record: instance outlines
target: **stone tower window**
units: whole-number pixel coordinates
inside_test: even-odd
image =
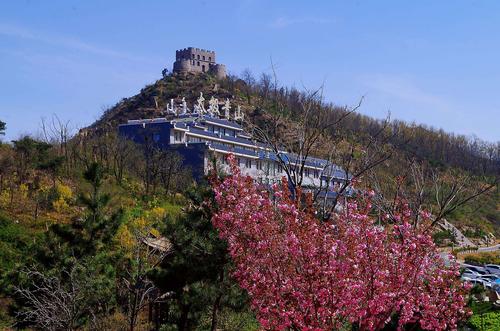
[[[209,61],[211,62],[211,57],[209,57]]]
[[[200,62],[198,60],[197,65],[200,66]]]
[[[205,56],[202,56],[203,61],[205,61]]]
[[[205,72],[205,65],[202,65],[202,72]]]
[[[197,55],[197,59],[200,60],[200,55]]]
[[[192,54],[192,59],[195,59],[195,54]]]

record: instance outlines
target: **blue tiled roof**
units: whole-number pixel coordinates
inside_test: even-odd
[[[307,158],[304,163],[306,166],[319,168],[323,168],[326,166],[327,162],[326,160],[316,159],[318,158],[307,157]],[[299,159],[296,155],[290,154],[281,153],[280,155],[283,159],[284,160],[289,162],[293,164],[298,163],[296,164],[300,165],[302,160]]]
[[[253,146],[255,146],[255,145],[251,140],[239,137],[228,136],[224,135],[219,136],[218,134],[209,131],[205,131],[191,126],[189,128],[189,132],[190,132],[208,137],[226,140],[226,141],[234,143],[235,142]]]
[[[187,129],[187,125],[184,123],[175,123],[175,126],[180,129]]]
[[[194,126],[189,126],[189,132],[190,132],[208,137],[216,138],[220,138],[219,135],[212,132],[203,130],[198,128],[192,127]]]
[[[296,162],[300,165],[300,161],[293,155],[286,153],[280,153],[279,156],[276,153],[262,150],[259,150],[259,157],[262,159],[266,159],[278,161],[280,157],[283,162],[292,164]],[[308,157],[305,161],[305,166],[310,167],[320,168],[324,168],[327,162],[328,161],[315,158]]]
[[[264,159],[277,161],[278,159],[275,153],[273,152],[260,149],[258,151],[259,158]]]
[[[255,157],[257,157],[257,154],[255,152],[241,148],[237,147],[229,147],[221,144],[215,143],[210,143],[210,146],[219,150],[220,150],[232,153],[236,153],[250,156]]]
[[[334,165],[329,165],[331,166],[326,167],[322,175],[324,177],[331,177],[341,179],[346,179],[346,175],[348,179],[352,179],[352,175],[348,174],[346,174],[346,171],[338,166]]]
[[[254,142],[248,139],[239,137],[226,136],[222,136],[223,139],[228,140],[233,142],[237,142],[249,145],[256,146]]]
[[[237,130],[242,130],[242,127],[238,124],[234,122],[230,121],[226,119],[221,119],[213,117],[208,116],[204,116],[203,119],[203,120],[222,125],[226,126],[231,127]]]

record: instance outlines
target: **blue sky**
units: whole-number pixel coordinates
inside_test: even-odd
[[[246,67],[256,74],[270,71],[270,58],[275,63],[279,79],[283,84],[312,89],[324,83],[326,100],[342,105],[354,104],[364,95],[365,101],[360,112],[382,119],[390,111],[392,118],[422,123],[451,132],[476,136],[491,141],[500,141],[500,1],[270,1],[258,0],[234,1],[55,1],[18,0],[0,2],[0,119],[7,122],[7,139],[14,139],[24,133],[36,133],[42,118],[57,114],[62,120],[69,120],[74,128],[88,125],[100,116],[103,108],[114,104],[122,98],[134,95],[144,86],[160,78],[162,68],[171,68],[176,49],[190,46],[212,49],[217,52],[218,61],[225,64],[230,72],[240,74]]]

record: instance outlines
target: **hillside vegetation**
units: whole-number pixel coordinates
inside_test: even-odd
[[[382,141],[384,145],[392,147],[391,157],[375,169],[380,180],[390,184],[396,176],[403,176],[408,173],[409,162],[418,161],[433,172],[443,173],[450,178],[466,174],[474,179],[472,186],[482,182],[494,182],[500,173],[500,142],[486,142],[477,138],[454,134],[423,125],[395,120],[388,122],[354,112],[346,116],[339,125],[322,137],[324,143],[314,146],[313,155],[327,158],[329,150],[323,147],[334,140],[342,140],[339,146],[347,142],[357,147],[360,151],[384,130],[391,137]],[[177,105],[184,96],[189,105],[193,105],[202,91],[206,100],[213,96],[221,100],[230,99],[233,106],[240,105],[246,113],[250,123],[262,127],[268,122],[279,120],[281,128],[274,133],[294,139],[292,131],[303,115],[303,101],[307,93],[291,88],[281,87],[271,76],[264,74],[257,79],[249,71],[245,71],[241,77],[230,76],[222,81],[216,81],[212,75],[169,75],[142,89],[139,94],[129,98],[125,98],[104,113],[100,120],[92,125],[91,129],[98,131],[113,128],[129,119],[150,118],[166,116],[166,107],[172,98]],[[500,203],[498,187],[469,205],[461,207],[448,216],[449,220],[460,226],[472,236],[481,237],[488,233],[500,234]],[[341,106],[319,100],[321,109],[330,113],[333,118],[340,116],[351,108],[347,106]],[[391,187],[386,187],[387,192],[392,192]],[[371,185],[367,178],[364,184]]]
[[[250,309],[247,296],[229,276],[232,266],[225,244],[211,224],[211,212],[204,202],[213,198],[212,193],[205,185],[193,182],[189,171],[177,156],[167,151],[152,150],[147,163],[140,147],[118,138],[116,126],[130,119],[164,117],[171,98],[179,105],[184,96],[190,107],[202,91],[207,100],[214,96],[221,100],[230,99],[233,106],[240,105],[246,115],[248,131],[274,124],[276,131],[269,131],[271,138],[293,146],[296,141],[296,130],[304,116],[304,103],[309,94],[277,85],[270,76],[263,75],[257,80],[247,72],[240,78],[231,76],[221,82],[209,75],[168,75],[141,90],[137,95],[123,99],[105,112],[98,121],[72,137],[66,124],[54,119],[41,138],[26,136],[9,143],[0,143],[0,327],[52,329],[146,330],[160,326],[165,330],[258,330],[258,323]],[[470,186],[494,181],[499,171],[499,145],[450,134],[427,127],[395,121],[387,122],[350,112],[351,107],[337,106],[314,97],[315,110],[330,118],[344,118],[334,130],[323,130],[310,155],[329,157],[328,145],[355,158],[367,154],[369,144],[376,138],[379,149],[389,152],[389,156],[360,178],[360,187],[380,188],[386,198],[397,191],[397,185],[403,185],[410,191],[415,183],[406,175],[414,161],[440,175],[446,185],[463,176],[474,179]],[[479,239],[489,232],[500,234],[500,200],[496,186],[469,204],[462,205],[447,215],[447,219]],[[165,238],[169,244],[152,254],[145,242],[161,242]],[[33,299],[34,294],[44,298],[39,307]],[[445,242],[450,238],[446,232],[436,235]],[[0,135],[6,129],[0,121]],[[430,199],[428,206],[435,207]]]

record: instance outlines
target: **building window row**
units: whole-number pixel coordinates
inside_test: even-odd
[[[276,162],[270,162],[262,160],[253,160],[249,158],[245,157],[237,157],[236,160],[239,167],[243,169],[252,169],[255,163],[255,169],[261,171],[262,178],[258,182],[265,184],[273,183],[279,181],[276,176],[280,177],[284,175],[283,167],[280,163]],[[304,175],[307,177],[320,178],[320,171],[316,169],[312,169],[304,168]],[[226,159],[226,155],[220,155],[221,164],[228,165],[228,163]],[[338,185],[333,184],[330,184],[334,188],[338,188]]]
[[[194,59],[206,61],[206,58],[207,57],[198,55],[192,54],[191,53],[191,57],[194,61]],[[212,60],[211,57],[208,57],[209,62],[210,61]]]

